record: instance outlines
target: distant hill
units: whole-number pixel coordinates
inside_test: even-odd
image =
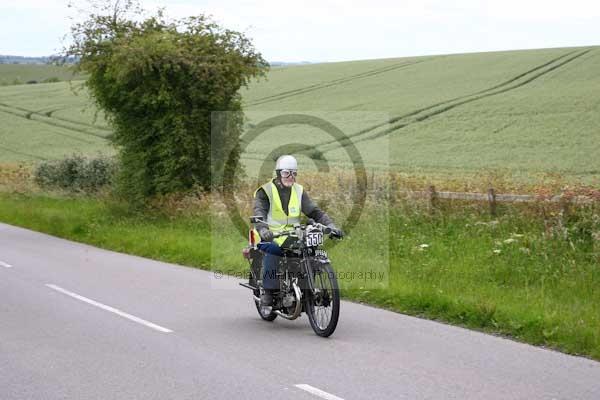
[[[0,55],[0,64],[48,64],[53,62],[57,60],[58,56],[50,56],[36,57],[24,56],[4,55]],[[61,61],[71,64],[77,60],[73,57],[70,57],[66,59],[61,59]]]
[[[0,55],[0,64],[44,64],[48,63],[51,59],[50,57],[32,57],[22,56],[4,55]]]
[[[4,64],[0,63],[0,86],[41,83],[47,83],[72,80],[82,79],[81,75],[74,74],[72,70],[72,66],[68,65],[61,66],[38,63],[20,64],[12,64],[14,63]]]
[[[50,63],[55,60],[56,56],[50,56],[36,57],[24,56],[4,55],[0,55],[0,64],[46,64]],[[272,61],[268,64],[273,67],[281,67],[298,65],[311,64],[311,62],[306,61],[294,62],[276,61]],[[72,63],[76,60],[70,57],[67,61],[67,63]]]
[[[276,61],[272,61],[268,64],[272,67],[281,67],[294,66],[299,65],[312,64],[312,63],[308,61],[292,62]]]

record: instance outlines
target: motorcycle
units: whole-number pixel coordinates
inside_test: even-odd
[[[252,290],[254,303],[261,318],[266,321],[274,321],[278,316],[290,320],[296,320],[304,311],[308,316],[311,327],[318,336],[329,337],[335,330],[338,322],[340,309],[340,294],[336,277],[327,253],[321,248],[325,234],[333,239],[338,237],[326,226],[309,220],[307,224],[296,224],[292,230],[274,233],[274,237],[286,236],[291,239],[285,241],[282,247],[283,255],[279,260],[276,277],[279,283],[279,289],[273,295],[273,302],[270,307],[261,303],[260,296],[264,291],[261,275],[263,252],[257,248],[258,243],[254,243],[254,235],[250,233],[249,245],[243,249],[243,254],[250,264],[249,283],[240,283],[240,285]],[[265,222],[255,216],[249,219],[252,224]]]

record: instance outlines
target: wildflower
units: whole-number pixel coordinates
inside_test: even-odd
[[[505,245],[506,244],[510,244],[516,242],[516,240],[512,238],[511,238],[504,240]]]
[[[513,233],[512,232],[511,237],[516,238],[521,238],[525,236],[522,234]]]
[[[494,249],[493,252],[495,254],[500,254],[501,252],[501,250],[499,249]]]
[[[522,253],[526,254],[530,254],[531,252],[530,248],[522,247],[519,249]]]
[[[427,245],[429,244],[420,244],[422,245],[418,245],[417,247],[419,251],[424,251],[431,246]]]

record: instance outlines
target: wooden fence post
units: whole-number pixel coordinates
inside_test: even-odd
[[[435,186],[431,185],[430,185],[428,189],[429,209],[430,212],[433,212],[437,206],[437,194],[435,188]]]
[[[570,197],[566,194],[564,190],[562,190],[561,193],[559,201],[560,210],[559,215],[559,222],[561,226],[561,228],[564,226],[566,218],[567,218],[570,210],[570,201],[571,201]]]
[[[387,188],[388,194],[387,199],[388,197],[388,204],[392,206],[396,204],[397,194],[398,189],[395,175],[392,175],[390,172]]]
[[[491,216],[495,217],[497,213],[497,210],[496,205],[497,207],[496,196],[495,191],[493,187],[488,188],[488,199],[490,210],[490,212]]]

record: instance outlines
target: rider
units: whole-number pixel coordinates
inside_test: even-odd
[[[289,238],[285,236],[274,238],[273,232],[291,229],[294,224],[300,223],[300,212],[317,222],[329,227],[336,236],[343,237],[343,232],[337,228],[329,216],[314,203],[301,185],[295,182],[298,168],[296,159],[290,155],[283,155],[277,159],[275,168],[276,178],[257,189],[254,194],[254,215],[268,223],[256,223],[255,227],[262,241],[257,247],[265,253],[263,261],[263,282],[264,292],[261,296],[261,304],[266,305],[272,305],[274,291],[278,289],[278,284],[276,276],[278,257],[283,255],[281,246]]]

